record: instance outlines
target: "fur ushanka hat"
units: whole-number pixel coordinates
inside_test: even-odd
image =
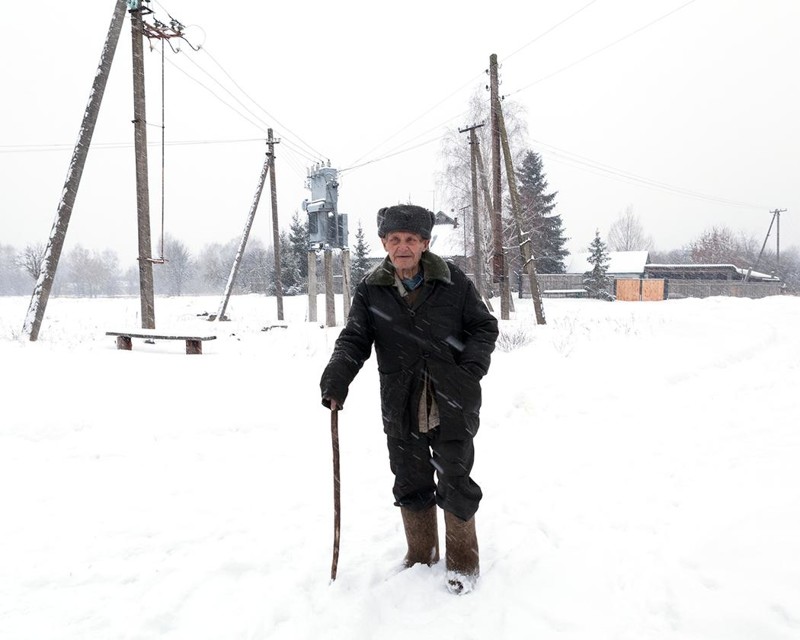
[[[377,214],[378,236],[384,238],[390,233],[396,231],[405,231],[418,234],[424,239],[430,239],[435,216],[431,211],[416,205],[407,204],[381,208]]]

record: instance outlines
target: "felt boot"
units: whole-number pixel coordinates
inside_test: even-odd
[[[422,511],[412,511],[406,508],[401,509],[408,549],[407,553],[403,561],[403,566],[407,568],[419,563],[431,565],[439,561],[439,549],[437,515],[437,507],[434,505]]]
[[[453,514],[445,511],[446,539],[446,585],[449,592],[456,594],[466,594],[473,590],[479,577],[479,554],[474,517],[467,521],[462,520]]]

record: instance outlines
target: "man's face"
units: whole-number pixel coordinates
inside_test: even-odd
[[[428,247],[429,243],[429,239],[423,239],[419,234],[403,231],[390,232],[386,237],[381,239],[385,250],[386,250],[392,263],[397,270],[413,270],[419,263],[422,254]]]

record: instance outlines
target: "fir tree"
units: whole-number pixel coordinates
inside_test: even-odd
[[[532,151],[528,151],[523,158],[522,165],[517,171],[523,231],[530,239],[537,273],[565,273],[564,259],[569,254],[564,245],[568,239],[564,236],[563,224],[560,214],[553,214],[557,192],[547,193],[548,184],[543,169],[543,165],[540,155]]]
[[[357,231],[355,235],[356,241],[353,260],[351,266],[351,279],[353,290],[369,270],[370,264],[368,257],[370,248],[366,241],[361,221],[359,219]]]
[[[305,263],[307,266],[306,251],[303,255],[304,260],[299,264],[294,250],[294,246],[291,240],[291,236],[287,235],[285,231],[281,231],[279,237],[281,255],[284,257],[281,262],[281,286],[283,294],[292,295],[296,295],[302,293],[303,286],[300,270],[300,264]]]
[[[294,259],[294,263],[298,268],[301,280],[307,278],[308,272],[308,253],[310,241],[309,235],[308,222],[301,222],[299,215],[296,211],[292,218],[288,240],[290,251]]]
[[[592,269],[584,273],[583,284],[590,298],[612,301],[614,297],[610,290],[612,283],[610,279],[606,276],[610,260],[607,245],[602,241],[598,230],[594,239],[589,246],[590,254],[587,260],[592,267]]]

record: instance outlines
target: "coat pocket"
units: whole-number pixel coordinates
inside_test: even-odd
[[[402,429],[404,416],[407,409],[410,387],[410,373],[407,369],[391,373],[379,372],[381,405],[382,415],[384,426],[387,432],[396,432]]]

